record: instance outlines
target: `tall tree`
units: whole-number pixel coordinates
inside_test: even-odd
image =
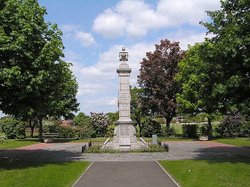
[[[219,111],[225,114],[226,113],[239,110],[246,114],[250,113],[249,95],[250,91],[250,78],[249,74],[250,66],[250,28],[250,2],[246,0],[226,0],[221,2],[221,9],[219,10],[206,12],[211,18],[211,22],[202,24],[207,27],[209,33],[213,33],[213,37],[200,44],[197,44],[188,50],[186,57],[180,64],[180,72],[177,77],[182,87],[182,92],[178,95],[177,99],[180,105],[180,109],[195,113],[200,112],[208,113],[209,135],[211,135],[211,120],[212,114]]]
[[[176,76],[177,81],[181,87],[181,91],[177,95],[178,108],[179,112],[189,113],[194,114],[202,113],[206,113],[208,118],[208,135],[212,136],[211,135],[212,131],[212,126],[211,121],[214,113],[216,113],[220,108],[224,108],[223,100],[220,102],[218,94],[214,94],[217,90],[215,82],[218,80],[220,75],[216,73],[218,67],[206,60],[207,52],[212,51],[213,45],[207,41],[203,43],[194,45],[193,47],[189,47],[188,51],[186,52],[185,57],[179,64],[179,72]]]
[[[202,23],[208,30],[208,32],[214,35],[209,41],[214,45],[213,49],[213,53],[207,52],[211,55],[207,59],[214,65],[219,67],[217,72],[221,77],[216,81],[217,89],[214,94],[221,94],[227,104],[227,110],[239,110],[246,114],[250,114],[250,100],[249,96],[250,90],[250,0],[225,0],[221,2],[221,9],[219,10],[207,12],[211,19],[211,22],[206,23]]]
[[[37,0],[5,0],[0,2],[0,57],[1,61],[0,68],[0,108],[4,113],[9,114],[26,119],[38,119],[39,123],[39,137],[42,141],[42,119],[47,116],[55,116],[68,115],[73,111],[77,110],[78,104],[76,101],[77,84],[75,79],[66,62],[62,61],[63,53],[63,44],[61,38],[62,33],[55,24],[46,23],[43,18],[46,13],[45,8],[40,7]]]
[[[177,108],[176,99],[176,94],[179,89],[179,87],[175,80],[175,76],[178,71],[177,67],[178,63],[184,56],[184,51],[181,50],[178,42],[171,42],[167,39],[161,41],[159,45],[157,43],[155,46],[156,48],[154,52],[150,52],[146,53],[146,56],[141,63],[140,74],[138,77],[138,81],[139,85],[143,90],[140,97],[143,107],[147,112],[153,115],[162,115],[166,120],[167,134],[169,134],[170,127],[170,123],[172,119],[176,113],[176,106]]]

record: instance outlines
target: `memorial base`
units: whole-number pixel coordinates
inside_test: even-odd
[[[113,141],[108,144],[107,146],[112,149],[118,149],[121,151],[128,151],[132,149],[140,149],[144,146],[140,143],[142,142],[137,141],[136,135],[136,131],[134,126],[134,122],[132,121],[117,121],[114,133]]]

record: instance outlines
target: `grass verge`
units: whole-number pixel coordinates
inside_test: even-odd
[[[221,143],[233,145],[237,146],[241,146],[250,147],[250,138],[221,138],[217,139],[213,140],[213,141]]]
[[[12,149],[20,147],[34,144],[39,143],[39,141],[37,140],[22,140],[14,139],[12,140],[4,140],[0,141],[0,149]]]
[[[53,163],[26,162],[16,161],[17,162],[10,161],[4,162],[1,159],[0,164],[0,187],[19,186],[34,186],[38,187],[51,186],[63,186],[68,187],[73,185],[73,184],[80,176],[86,169],[89,165],[89,162],[75,162]]]
[[[228,161],[222,160],[192,160],[170,161],[161,161],[159,162],[172,176],[181,186],[186,187],[215,187],[213,186],[220,187],[225,187],[229,186],[240,187],[245,187],[249,186],[250,182],[250,159],[245,160],[226,160]]]

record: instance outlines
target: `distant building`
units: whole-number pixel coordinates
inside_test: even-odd
[[[73,120],[62,120],[61,122],[61,126],[66,127],[73,126]]]

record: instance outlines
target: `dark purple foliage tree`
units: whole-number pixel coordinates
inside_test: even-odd
[[[185,52],[180,49],[179,42],[171,42],[166,39],[160,42],[160,44],[156,44],[155,47],[156,48],[154,52],[147,52],[145,57],[141,63],[140,75],[138,77],[138,82],[140,87],[143,88],[140,96],[140,100],[142,104],[143,111],[148,114],[155,115],[159,115],[163,116],[166,120],[167,134],[169,134],[170,127],[170,123],[176,112],[177,103],[176,102],[176,94],[179,89],[179,87],[175,79],[175,75],[177,74],[178,70],[177,66],[179,61],[183,58]]]

